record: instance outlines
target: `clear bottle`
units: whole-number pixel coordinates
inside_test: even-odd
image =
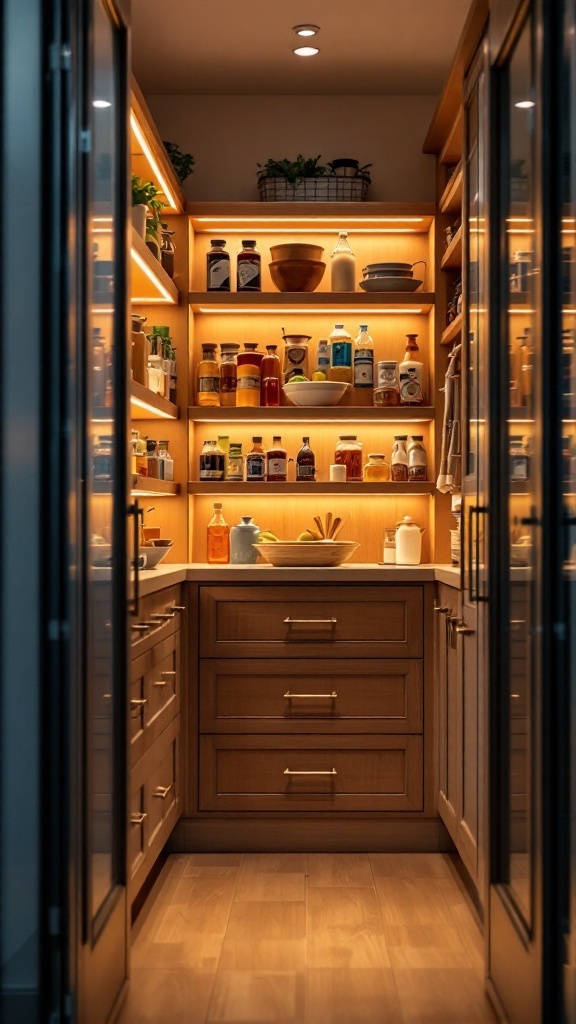
[[[230,560],[230,534],[229,527],[224,518],[222,511],[222,503],[215,502],[213,508],[213,515],[207,527],[207,560],[209,564],[228,564]]]
[[[94,446],[93,453],[93,476],[95,481],[111,481],[113,478],[113,436],[109,435],[99,436]]]
[[[223,481],[225,469],[225,453],[221,447],[213,440],[204,441],[200,457],[200,480],[209,481]]]
[[[158,465],[159,479],[170,481],[174,481],[174,463],[169,451],[169,442],[166,440],[159,440],[158,445]]]
[[[287,451],[282,446],[282,441],[281,436],[274,436],[272,446],[266,453],[266,478],[268,482],[287,482]]]
[[[329,380],[352,384],[353,376],[352,339],[350,334],[346,331],[343,324],[336,324],[330,336],[330,359]]]
[[[306,436],[302,438],[303,444],[297,455],[296,462],[296,482],[315,482],[315,457],[309,443],[310,439]]]
[[[266,465],[266,458],[262,444],[262,436],[254,436],[252,439],[253,447],[246,457],[246,482],[263,482],[265,479]]]
[[[363,477],[365,482],[387,482],[390,478],[390,467],[386,461],[386,456],[382,453],[373,453],[368,455],[368,462],[365,464]]]
[[[220,385],[220,372],[216,356],[216,344],[202,345],[202,359],[198,365],[197,378],[197,404],[201,407],[218,407],[220,403],[219,389]]]
[[[362,481],[362,443],[359,442],[356,435],[341,435],[335,449],[335,464],[344,464],[346,467],[346,478],[348,482],[355,482]]]
[[[419,348],[416,340],[418,335],[408,333],[404,358],[399,368],[400,402],[404,405],[421,405],[424,401],[424,387],[423,364],[418,358],[419,354]]]
[[[207,291],[230,291],[230,255],[225,251],[226,240],[211,240],[211,248],[207,255]]]
[[[266,355],[262,358],[261,369],[262,380],[261,383],[261,405],[264,407],[277,407],[280,403],[280,389],[281,367],[280,359],[277,354],[277,344],[266,345]]]
[[[220,405],[223,407],[235,407],[237,394],[237,370],[236,359],[240,346],[236,343],[222,343],[220,346],[221,355],[220,370]]]
[[[427,481],[427,454],[423,442],[423,435],[412,435],[410,441],[408,448],[408,480],[412,482]]]
[[[237,258],[237,292],[257,292],[261,291],[261,258],[260,254],[256,249],[256,240],[242,240],[243,247]]]
[[[394,443],[391,460],[391,482],[404,482],[408,480],[408,458],[406,445],[407,441],[407,435],[398,435],[394,437]]]
[[[320,339],[317,347],[316,370],[324,373],[327,380],[329,378],[330,360],[330,346],[327,339]]]
[[[398,365],[397,361],[384,360],[377,363],[377,386],[374,390],[374,397],[373,395],[374,406],[393,407],[400,405],[400,395]]]
[[[229,451],[228,472],[227,480],[231,481],[242,482],[244,479],[244,459],[242,453],[242,443],[231,442]]]
[[[336,292],[354,292],[356,288],[356,260],[348,241],[348,233],[342,229],[339,233],[339,240],[331,255],[331,291]]]
[[[511,435],[509,442],[510,474],[510,480],[513,482],[524,482],[529,479],[530,471],[530,457],[527,448],[524,443],[522,435]]]
[[[372,388],[374,381],[374,351],[373,340],[369,334],[367,325],[359,325],[359,333],[354,342],[354,388]]]

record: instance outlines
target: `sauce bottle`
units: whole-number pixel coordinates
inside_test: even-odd
[[[225,251],[226,240],[211,240],[211,248],[207,255],[207,291],[230,291],[230,255]]]
[[[427,480],[427,456],[423,441],[423,435],[413,435],[408,450],[408,480],[414,482]]]
[[[264,451],[262,445],[262,436],[254,436],[252,439],[253,445],[252,450],[246,455],[246,478],[247,482],[263,482],[265,478],[266,460]]]
[[[207,560],[209,564],[228,564],[230,560],[230,544],[229,527],[224,518],[222,511],[222,503],[215,502],[213,507],[214,511],[207,528]]]
[[[261,383],[261,406],[279,406],[280,402],[280,388],[281,366],[280,360],[277,354],[277,345],[266,345],[266,355],[262,358],[261,371],[262,378]]]
[[[404,359],[400,365],[399,370],[400,402],[404,405],[422,405],[424,400],[423,363],[418,359],[419,353],[419,348],[416,341],[418,334],[408,334]]]
[[[303,444],[297,455],[296,464],[296,481],[311,482],[315,482],[315,456],[309,445],[309,437],[303,437]]]
[[[391,482],[404,482],[408,480],[408,457],[406,447],[407,435],[398,435],[394,437],[394,443],[391,460]]]
[[[354,254],[348,242],[347,231],[340,231],[338,242],[331,255],[331,291],[336,292],[354,292],[356,288],[356,263]]]
[[[237,292],[257,292],[261,291],[261,257],[256,248],[256,241],[252,240],[242,240],[243,247],[237,258]]]
[[[367,325],[359,325],[359,333],[355,340],[354,347],[354,388],[373,388],[374,353],[373,340],[369,334]]]
[[[281,436],[274,436],[272,447],[266,452],[266,476],[267,482],[287,482],[287,451],[282,447]]]
[[[218,363],[216,359],[216,344],[202,345],[202,359],[198,365],[197,382],[197,404],[201,407],[218,407],[220,403],[219,389],[220,385],[220,375]]]
[[[237,374],[236,357],[239,349],[239,345],[235,343],[222,343],[220,346],[221,353],[220,372],[220,405],[223,407],[236,407],[237,380]]]
[[[225,474],[225,462],[226,458],[224,450],[213,440],[204,441],[200,457],[200,480],[211,481],[220,481],[224,480]]]

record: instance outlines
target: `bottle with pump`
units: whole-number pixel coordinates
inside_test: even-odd
[[[338,242],[331,255],[331,291],[336,292],[354,292],[356,288],[356,263],[354,254],[348,242],[348,236],[346,231],[340,231]]]
[[[315,482],[315,456],[309,445],[309,437],[303,437],[303,444],[297,455],[296,462],[296,482]]]
[[[359,325],[359,333],[355,340],[354,347],[354,388],[373,388],[374,354],[373,340],[369,334],[367,325]]]
[[[229,527],[224,518],[222,511],[222,503],[215,502],[213,507],[214,511],[207,528],[207,560],[209,564],[228,564],[230,560],[230,534]]]
[[[287,452],[282,446],[282,441],[281,436],[274,436],[272,447],[266,452],[266,476],[267,482],[287,482]]]
[[[399,368],[400,401],[401,405],[422,405],[424,401],[424,383],[423,364],[419,359],[419,348],[416,340],[418,335],[410,333],[407,337],[405,356]]]

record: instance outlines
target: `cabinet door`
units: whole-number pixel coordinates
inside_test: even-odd
[[[458,613],[459,592],[449,587],[440,586],[438,590],[438,598],[435,611],[436,619],[436,675],[438,699],[438,719],[437,742],[439,781],[438,810],[454,842],[458,842],[459,773],[460,757],[460,733],[458,715],[458,686],[459,680],[456,655],[456,636],[454,628],[454,621]]]
[[[458,638],[459,727],[461,756],[459,776],[458,831],[458,849],[474,881],[477,882],[478,862],[479,807],[479,739],[478,732],[479,716],[478,699],[479,695],[478,664],[477,613],[469,607],[466,611],[466,620],[457,625],[455,631]]]

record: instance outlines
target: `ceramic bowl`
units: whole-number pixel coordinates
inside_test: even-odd
[[[325,541],[296,541],[269,543],[258,543],[256,546],[268,562],[277,567],[333,567],[338,566],[348,559],[359,546],[359,542],[323,540]]]
[[[322,246],[306,243],[286,243],[280,244],[270,247],[270,252],[272,261],[300,260],[308,261],[321,261],[324,250]]]
[[[335,406],[352,386],[348,383],[331,381],[307,381],[303,382],[289,382],[283,385],[284,394],[295,406],[320,407]]]
[[[146,556],[146,563],[143,569],[148,570],[156,568],[159,563],[165,558],[171,547],[152,547],[147,546],[143,547],[139,547],[139,556]]]
[[[272,280],[276,288],[281,292],[313,292],[321,282],[326,266],[322,261],[301,260],[287,260],[271,262],[269,266]]]
[[[364,291],[371,292],[415,292],[423,283],[423,281],[408,277],[377,277],[373,278],[368,278],[360,282],[360,286]]]

